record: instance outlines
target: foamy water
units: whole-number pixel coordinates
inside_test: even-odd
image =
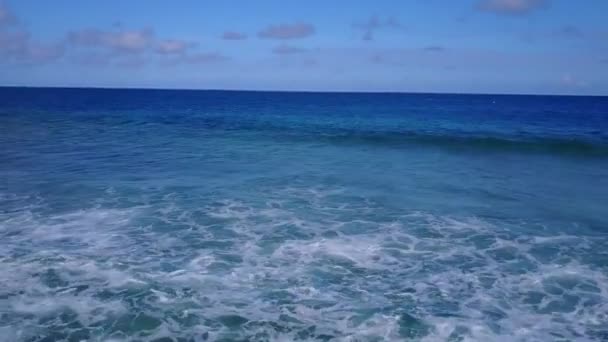
[[[58,339],[129,340],[138,338],[146,340],[171,336],[195,340],[241,339],[266,340],[372,340],[479,341],[601,340],[606,332],[608,305],[608,275],[588,260],[607,243],[605,237],[514,233],[513,227],[473,217],[444,217],[422,212],[383,213],[382,205],[354,197],[347,203],[336,189],[279,189],[275,192],[284,199],[252,203],[231,199],[213,201],[196,209],[184,208],[171,196],[159,203],[119,209],[101,206],[57,215],[38,214],[46,206],[41,199],[39,207],[2,215],[1,289],[3,341],[36,340],[43,335]]]

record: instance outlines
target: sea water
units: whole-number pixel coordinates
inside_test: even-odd
[[[545,341],[608,341],[608,98],[590,97],[400,94],[300,93],[205,91],[0,88],[0,341]]]

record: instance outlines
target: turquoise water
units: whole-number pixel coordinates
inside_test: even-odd
[[[0,88],[0,341],[419,341],[604,341],[608,339],[608,98],[465,95],[334,94]]]

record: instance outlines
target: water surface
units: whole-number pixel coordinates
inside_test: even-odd
[[[608,98],[592,97],[398,94],[362,94],[1,88],[0,97],[0,341],[370,341],[604,341],[608,339]]]

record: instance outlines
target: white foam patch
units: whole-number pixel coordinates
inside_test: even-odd
[[[0,233],[3,237],[3,246],[0,259],[1,264],[0,291],[5,299],[0,299],[0,314],[7,314],[10,320],[14,320],[9,331],[3,336],[20,336],[16,340],[31,338],[35,332],[52,323],[39,323],[64,313],[76,315],[76,321],[84,326],[128,312],[127,306],[118,298],[101,299],[98,294],[105,289],[123,288],[135,285],[140,286],[144,283],[113,265],[113,251],[122,246],[129,246],[130,239],[119,235],[128,225],[138,210],[134,208],[126,210],[96,208],[45,217],[34,213],[28,208],[14,213],[11,217],[5,217],[0,223]]]
[[[274,253],[273,257],[290,260],[294,262],[316,262],[323,258],[328,259],[341,260],[350,262],[360,267],[371,268],[380,267],[384,259],[392,259],[383,253],[378,243],[372,240],[357,238],[338,238],[336,239],[322,239],[310,241],[291,241],[284,244]]]
[[[69,309],[71,311],[77,313],[80,321],[87,324],[92,323],[98,316],[95,312],[103,311],[106,313],[118,314],[126,311],[125,307],[118,301],[102,302],[89,297],[77,298],[68,294],[67,296],[61,295],[54,295],[53,297],[39,298],[21,298],[17,297],[11,304],[11,308],[15,313],[22,314],[46,315],[53,314]]]

